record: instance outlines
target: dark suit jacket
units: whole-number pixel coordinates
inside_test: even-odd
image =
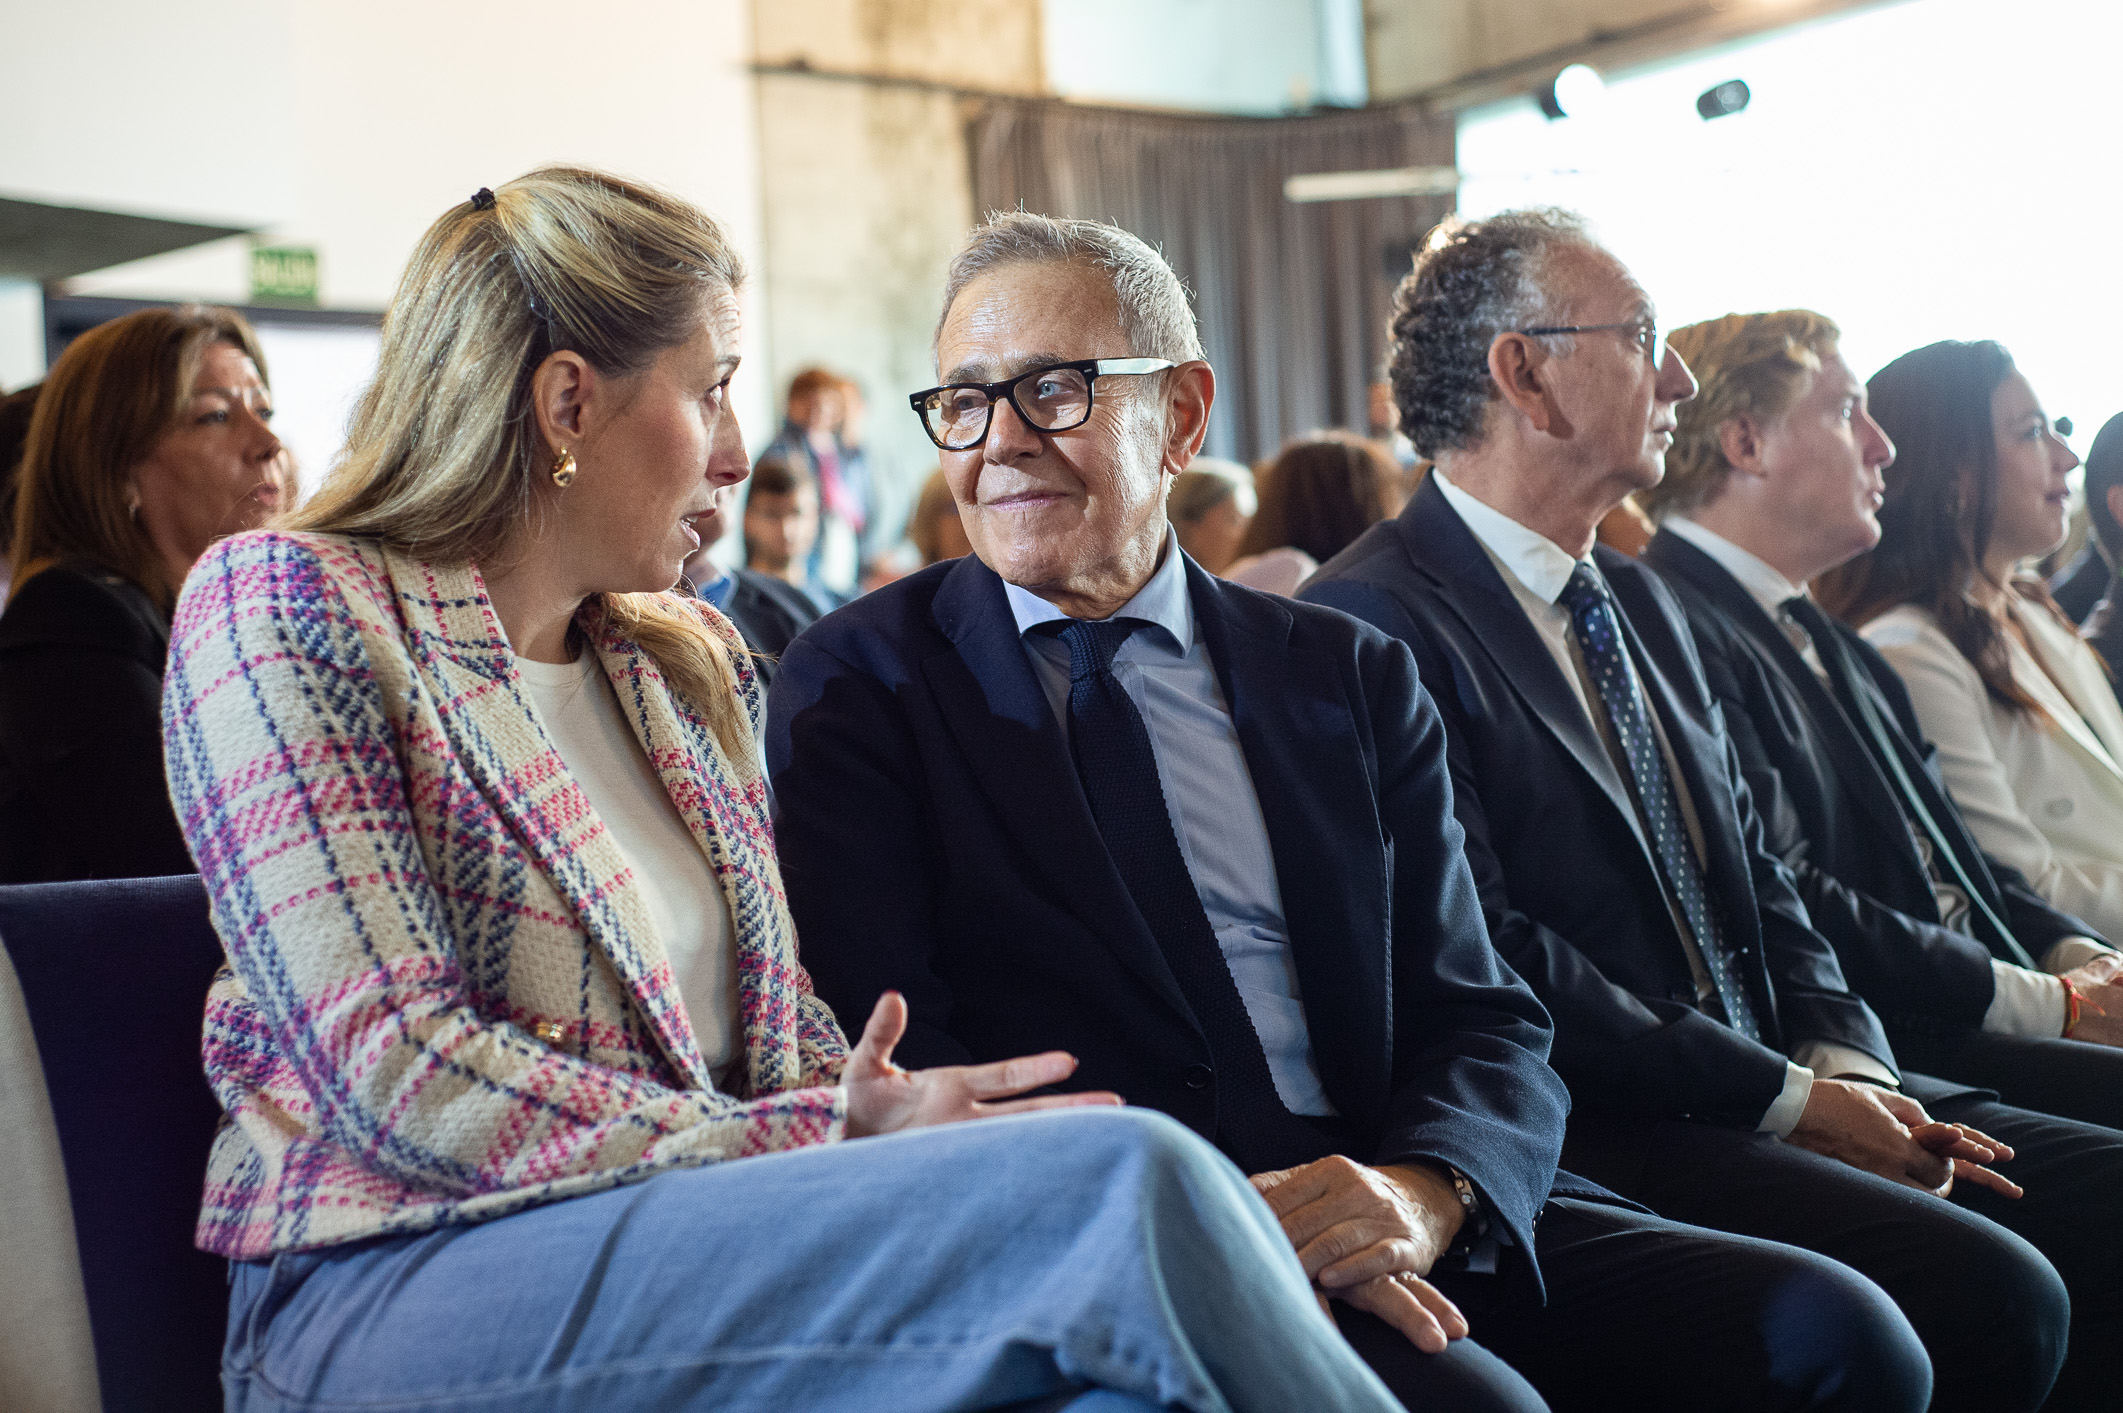
[[[825,618],[791,645],[771,694],[768,748],[780,859],[807,966],[835,1011],[857,1025],[887,987],[905,994],[913,1020],[898,1057],[910,1066],[987,1061],[1055,1048],[1082,1061],[1066,1088],[1114,1090],[1214,1138],[1215,1098],[1208,1044],[1096,830],[1061,728],[1026,659],[1000,579],[975,557],[925,568]],[[1464,1170],[1523,1252],[1554,1175],[1567,1107],[1564,1089],[1547,1063],[1548,1018],[1489,946],[1453,814],[1439,721],[1405,649],[1350,618],[1213,579],[1188,562],[1188,590],[1267,820],[1310,1035],[1327,1095],[1365,1144],[1361,1162],[1430,1158]]]
[[[722,610],[738,629],[746,644],[761,657],[755,664],[764,682],[770,686],[780,657],[794,638],[821,617],[819,606],[800,589],[778,578],[741,567],[730,572],[732,587]]]
[[[0,613],[0,884],[182,874],[194,868],[177,825],[163,772],[161,683],[170,626],[143,591],[126,579],[84,562],[53,566],[29,580]]]
[[[1862,719],[1821,681],[1783,632],[1737,580],[1698,548],[1670,532],[1659,533],[1643,559],[1675,582],[1701,657],[1772,845],[1791,868],[1810,916],[1835,947],[1854,989],[1888,1020],[1937,1030],[1979,1027],[1993,997],[1991,958],[2014,959],[2009,945],[1977,917],[1977,937],[1941,927],[1932,886],[1892,785],[1864,743]],[[2067,934],[2094,935],[2086,924],[2048,904],[2011,868],[1986,858],[1950,801],[1899,676],[1855,630],[1832,625],[1862,668],[1874,708],[1903,735],[1902,762],[1972,881],[2001,921],[2036,958]]]
[[[1608,759],[1595,728],[1503,578],[1434,482],[1426,481],[1399,518],[1375,526],[1307,583],[1300,597],[1348,610],[1408,643],[1445,719],[1455,804],[1493,938],[1508,963],[1531,982],[1556,1021],[1554,1061],[1581,1107],[1753,1127],[1783,1088],[1787,1051],[1810,1039],[1842,1043],[1894,1064],[1878,1019],[1848,988],[1831,946],[1813,930],[1787,870],[1771,853],[1679,610],[1666,586],[1628,558],[1602,548],[1598,561],[1622,608],[1624,639],[1667,734],[1706,836],[1707,878],[1765,1033],[1760,1045],[1698,1010],[1685,952],[1652,859],[1633,830],[1631,800],[1610,790],[1590,764]]]

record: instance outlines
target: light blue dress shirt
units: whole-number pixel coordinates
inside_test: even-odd
[[[1268,830],[1220,683],[1196,625],[1186,580],[1184,554],[1169,531],[1161,565],[1141,590],[1114,616],[1147,621],[1116,652],[1113,671],[1145,722],[1157,762],[1160,786],[1175,835],[1213,931],[1263,1049],[1277,1093],[1293,1114],[1334,1115],[1318,1073],[1289,942]],[[1038,596],[1006,581],[1005,588],[1028,660],[1066,734],[1068,728],[1069,648],[1058,636],[1030,631],[1067,616]]]

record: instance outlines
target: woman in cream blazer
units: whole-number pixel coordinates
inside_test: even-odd
[[[2065,530],[2068,473],[2078,460],[2051,428],[2030,385],[1996,343],[1942,343],[1908,354],[1877,373],[1868,388],[1872,413],[1900,449],[1887,473],[1880,545],[1830,577],[1821,591],[1900,672],[1956,802],[1985,851],[2021,872],[2049,901],[2111,937],[2123,937],[2123,717],[2097,660],[2037,582],[2017,575],[2018,564],[2061,543]]]
[[[2012,681],[2036,703],[2036,711],[2000,703],[1928,611],[1907,604],[1873,619],[1862,631],[1903,677],[1956,803],[1987,852],[2020,871],[2049,901],[2111,937],[2123,937],[2123,716],[2096,660],[2076,633],[2043,604],[2015,594],[2007,608],[2019,632],[2009,637]]]
[[[731,624],[701,601],[669,592],[719,494],[747,473],[726,390],[736,363],[738,262],[712,221],[671,197],[592,172],[551,168],[454,207],[422,239],[387,320],[380,364],[331,479],[289,526],[225,540],[193,569],[176,614],[162,713],[170,789],[228,958],[207,999],[205,1069],[226,1113],[207,1176],[198,1241],[232,1260],[224,1381],[231,1410],[369,1407],[975,1409],[1087,1395],[1101,1409],[1395,1407],[1319,1309],[1287,1239],[1237,1171],[1181,1126],[1098,1095],[1013,1097],[1068,1078],[1067,1055],[910,1073],[891,1064],[905,1003],[886,996],[852,1051],[801,967],[776,861],[758,752],[761,681]]]

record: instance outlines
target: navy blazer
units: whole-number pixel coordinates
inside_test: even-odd
[[[1705,837],[1708,880],[1764,1032],[1759,1044],[1698,1010],[1684,946],[1653,862],[1632,826],[1633,803],[1609,784],[1617,778],[1590,718],[1500,573],[1433,481],[1426,481],[1398,519],[1376,525],[1307,583],[1300,597],[1345,609],[1408,643],[1445,719],[1456,803],[1490,931],[1507,962],[1530,981],[1555,1018],[1554,1062],[1581,1107],[1753,1127],[1783,1089],[1787,1051],[1811,1039],[1845,1044],[1894,1065],[1878,1018],[1849,990],[1831,946],[1812,929],[1787,869],[1765,846],[1759,820],[1677,604],[1666,586],[1629,558],[1602,548],[1597,560],[1620,605],[1623,637],[1672,747]]]
[[[1097,832],[1060,723],[1027,662],[1000,577],[971,556],[899,580],[824,618],[789,647],[771,693],[768,745],[779,854],[806,966],[836,1013],[858,1025],[884,989],[900,990],[912,1011],[899,1059],[910,1066],[989,1061],[1053,1048],[1082,1061],[1066,1089],[1110,1089],[1214,1138],[1216,1104],[1209,1046]],[[1189,561],[1188,588],[1267,822],[1308,1027],[1327,1096],[1360,1136],[1359,1161],[1435,1160],[1465,1171],[1523,1253],[1554,1176],[1568,1106],[1564,1088],[1547,1063],[1549,1018],[1489,945],[1454,815],[1440,722],[1405,648],[1350,618],[1213,579]]]
[[[1685,590],[1680,599],[1774,850],[1790,865],[1811,918],[1834,945],[1854,989],[1888,1020],[1934,1031],[1980,1027],[1994,994],[1991,959],[2020,960],[1977,912],[1975,937],[1942,927],[1932,884],[1893,788],[1864,742],[1853,704],[1824,684],[1773,620],[1733,576],[1694,544],[1663,530],[1646,550],[1645,561]],[[1936,774],[1935,751],[1924,738],[1906,689],[1892,667],[1854,630],[1835,622],[1833,628],[1863,671],[1872,707],[1902,735],[1901,760],[1972,884],[2021,945],[2038,957],[2063,936],[2097,934],[2035,893],[2018,872],[1984,855]]]

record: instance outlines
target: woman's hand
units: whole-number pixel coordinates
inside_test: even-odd
[[[850,1054],[842,1077],[848,1093],[846,1134],[852,1138],[1015,1112],[1086,1105],[1119,1105],[1122,1099],[1108,1091],[1012,1100],[1008,1097],[1066,1079],[1077,1068],[1076,1058],[1060,1051],[984,1065],[941,1067],[913,1072],[894,1065],[889,1057],[906,1030],[909,1011],[901,994],[887,991],[877,1002],[858,1044]]]

